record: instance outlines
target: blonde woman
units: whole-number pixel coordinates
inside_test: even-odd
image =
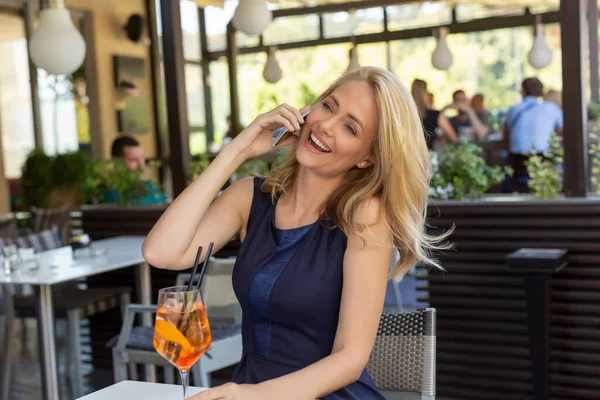
[[[383,399],[365,369],[374,342],[383,305],[392,249],[398,248],[402,257],[391,274],[402,274],[419,261],[432,262],[427,251],[436,245],[424,230],[429,176],[429,158],[418,111],[409,93],[391,72],[376,67],[364,67],[356,72],[342,76],[324,92],[305,120],[296,108],[284,104],[258,117],[225,147],[205,171],[169,207],[146,238],[143,248],[145,260],[157,267],[177,270],[191,267],[198,246],[206,247],[211,240],[218,250],[238,233],[242,241],[233,275],[233,286],[243,310],[242,330],[244,354],[231,383],[197,394],[194,400],[239,399],[245,400],[292,399]],[[289,146],[287,161],[267,179],[256,178],[238,181],[212,202],[220,188],[243,162],[271,150],[272,131],[283,125],[296,133],[282,143]]]

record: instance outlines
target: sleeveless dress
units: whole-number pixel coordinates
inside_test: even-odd
[[[342,289],[343,259],[347,244],[347,237],[339,228],[328,228],[323,220],[307,226],[284,230],[275,227],[275,207],[270,194],[261,191],[263,179],[254,177],[254,194],[245,238],[239,251],[233,273],[233,288],[243,310],[242,324],[243,356],[233,376],[233,382],[254,384],[292,373],[310,365],[330,355],[337,330]],[[379,392],[365,369],[357,381],[324,397],[328,400],[348,399],[365,400],[386,399]]]

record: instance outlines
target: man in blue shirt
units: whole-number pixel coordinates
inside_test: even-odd
[[[121,159],[126,167],[131,171],[135,171],[139,169],[144,169],[146,165],[142,147],[138,141],[130,136],[123,135],[118,137],[113,141],[111,151],[113,159]],[[147,194],[145,197],[133,200],[131,204],[149,204],[162,203],[166,202],[167,198],[164,192],[157,187],[150,181],[145,181]],[[106,193],[106,202],[116,202],[119,195],[116,191],[112,190]]]
[[[538,100],[543,95],[544,87],[540,80],[536,78],[527,78],[522,83],[522,89],[523,101],[511,107],[507,114],[504,129],[504,137],[508,142],[508,148],[510,153],[511,165],[514,171],[515,182],[526,189],[528,176],[524,163],[531,153],[541,154],[549,150],[550,138],[553,132],[562,136],[563,118],[563,113],[560,107],[552,102]]]

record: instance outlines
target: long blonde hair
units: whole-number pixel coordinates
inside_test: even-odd
[[[429,109],[429,105],[426,100],[426,96],[428,95],[427,87],[427,83],[423,80],[419,79],[415,79],[412,83],[411,88],[411,93],[413,98],[415,102],[420,116],[422,120]]]
[[[325,207],[325,216],[329,219],[347,235],[360,234],[366,228],[355,221],[355,214],[360,205],[373,196],[380,199],[382,217],[392,231],[394,246],[399,249],[400,259],[392,271],[392,276],[403,274],[420,261],[440,267],[430,255],[431,250],[446,247],[438,244],[443,237],[430,236],[426,232],[426,218],[430,171],[430,161],[418,109],[410,93],[390,71],[376,67],[362,67],[358,71],[342,75],[318,98],[317,103],[327,97],[338,87],[347,81],[356,80],[367,82],[374,92],[378,110],[379,130],[371,145],[370,152],[374,157],[374,165],[369,168],[354,168],[347,172],[340,186],[332,193]],[[271,193],[274,198],[291,188],[298,173],[299,164],[295,156],[296,144],[289,149],[284,162],[264,181],[263,190]]]

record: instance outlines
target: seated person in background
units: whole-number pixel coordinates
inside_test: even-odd
[[[511,107],[507,114],[503,135],[508,144],[510,163],[514,171],[515,190],[527,189],[528,175],[524,164],[531,153],[541,154],[549,150],[550,139],[552,132],[562,136],[563,113],[556,103],[549,101],[540,102],[539,98],[543,95],[544,89],[543,84],[536,78],[527,78],[522,83],[522,89],[523,101]]]
[[[471,106],[475,112],[477,116],[481,122],[483,124],[489,128],[490,124],[489,122],[490,112],[485,106],[484,101],[484,94],[478,93],[472,97],[471,102]]]
[[[111,153],[113,160],[121,160],[130,171],[144,170],[146,165],[143,149],[138,141],[130,136],[123,135],[116,138],[112,144]],[[145,181],[148,194],[144,197],[133,201],[134,204],[146,204],[163,203],[168,199],[163,191],[157,187],[150,181]],[[106,195],[106,202],[112,203],[117,201],[118,193],[111,189]]]
[[[412,84],[411,93],[419,111],[422,121],[427,145],[428,149],[433,150],[435,139],[438,134],[445,137],[449,142],[453,143],[457,142],[456,132],[454,130],[447,117],[438,110],[433,109],[433,95],[427,91],[427,83],[420,79],[415,79]]]
[[[458,90],[453,93],[453,103],[450,104],[442,109],[442,113],[449,109],[454,109],[458,111],[458,115],[454,117],[450,118],[450,123],[457,134],[459,142],[470,142],[481,141],[485,139],[489,132],[489,127],[480,120],[476,112],[471,106],[469,101],[464,91],[462,90]]]

